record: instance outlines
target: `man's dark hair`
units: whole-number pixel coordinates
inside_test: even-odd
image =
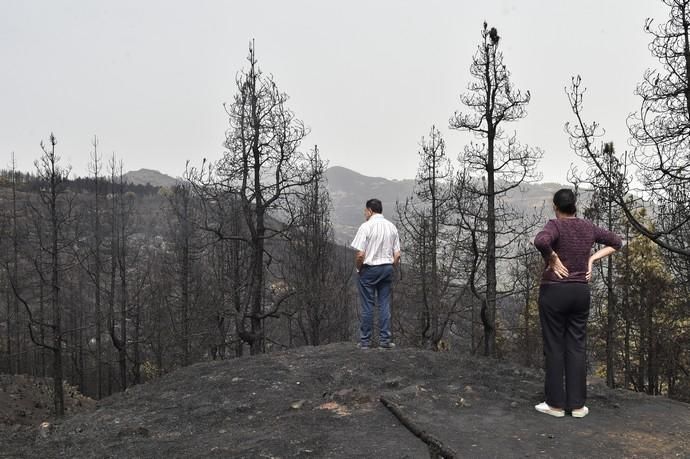
[[[573,215],[577,212],[576,203],[576,197],[572,190],[568,189],[560,189],[555,193],[553,198],[553,202],[559,212],[569,215]]]
[[[381,214],[383,210],[382,204],[380,200],[378,199],[372,198],[374,199],[369,199],[366,203],[366,207],[374,213]]]

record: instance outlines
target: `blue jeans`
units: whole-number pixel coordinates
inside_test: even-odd
[[[360,342],[365,345],[369,345],[372,336],[373,320],[373,311],[375,303],[375,297],[378,296],[379,310],[379,344],[387,344],[391,341],[390,320],[391,315],[390,310],[391,287],[393,276],[393,266],[389,264],[388,265],[372,266],[364,266],[360,271],[358,286],[360,294],[362,306],[362,316],[360,330]]]

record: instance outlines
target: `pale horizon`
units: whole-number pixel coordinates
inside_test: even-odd
[[[76,176],[87,176],[92,137],[97,135],[103,160],[114,152],[127,170],[154,169],[174,177],[183,174],[186,161],[193,165],[220,158],[227,121],[222,104],[233,100],[235,75],[246,63],[248,44],[254,38],[260,67],[274,76],[279,88],[290,96],[289,106],[312,131],[301,146],[306,151],[316,144],[331,166],[339,165],[366,175],[401,180],[414,178],[418,162],[417,149],[420,138],[435,124],[447,139],[447,155],[454,161],[470,136],[448,129],[448,119],[460,106],[459,97],[470,81],[469,68],[484,19],[498,29],[505,58],[515,86],[533,94],[526,119],[504,127],[517,131],[519,141],[545,150],[538,168],[544,174],[541,182],[564,183],[570,163],[578,164],[562,126],[573,119],[564,90],[573,75],[581,74],[586,91],[585,117],[598,121],[608,134],[601,141],[613,141],[621,152],[627,148],[626,117],[640,106],[634,91],[646,68],[657,66],[647,48],[649,37],[642,29],[646,17],[664,20],[668,12],[661,2],[584,0],[573,5],[536,0],[495,2],[488,5],[442,2],[349,2],[346,6],[313,1],[244,3],[167,1],[102,3],[80,0],[64,3],[41,1],[24,2],[6,0],[0,8],[0,57],[6,70],[0,76],[0,167],[7,167],[14,151],[20,171],[34,171],[33,162],[40,154],[39,143],[53,132],[58,140],[57,151]]]

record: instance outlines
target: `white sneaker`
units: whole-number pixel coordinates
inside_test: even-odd
[[[548,414],[555,417],[562,417],[565,415],[565,411],[562,409],[558,409],[550,407],[546,402],[543,402],[535,406],[536,410],[542,413]]]
[[[582,406],[584,407],[577,409],[573,409],[571,413],[573,417],[578,418],[582,418],[586,416],[589,412],[588,408],[586,406]]]

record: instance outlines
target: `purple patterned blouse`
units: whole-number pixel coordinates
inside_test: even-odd
[[[575,282],[582,283],[587,283],[586,276],[589,259],[594,242],[617,249],[622,248],[622,241],[620,237],[612,232],[594,225],[591,221],[575,217],[569,218],[551,219],[536,236],[534,242],[535,246],[546,260],[555,252],[569,272],[569,277],[560,280],[552,270],[545,268],[541,282],[542,284]]]

